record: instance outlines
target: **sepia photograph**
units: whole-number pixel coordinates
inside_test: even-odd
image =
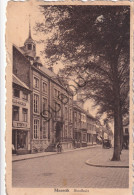
[[[39,194],[34,192],[34,188],[43,189],[51,188],[53,193],[63,192],[75,194],[89,194],[91,189],[120,189],[129,190],[131,181],[130,174],[130,160],[129,156],[131,147],[130,116],[130,79],[131,77],[130,70],[131,5],[129,4],[97,4],[80,3],[62,4],[51,3],[17,2],[8,2],[7,11],[6,42],[8,67],[7,65],[7,81],[10,76],[10,90],[7,90],[10,97],[6,109],[7,114],[11,119],[10,128],[6,129],[7,139],[8,153],[11,163],[7,168],[7,175],[10,169],[11,188],[18,190],[15,194],[19,193],[19,189],[29,188],[33,189],[33,193],[23,193],[20,190],[20,194]],[[131,194],[131,190],[123,194]],[[109,195],[116,194],[109,191]],[[8,117],[6,117],[6,123],[8,123]]]

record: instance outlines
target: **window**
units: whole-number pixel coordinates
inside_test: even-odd
[[[83,141],[86,141],[86,134],[83,134]]]
[[[77,127],[77,114],[78,113],[74,112],[74,125],[76,129]]]
[[[64,134],[66,138],[67,136],[67,125],[65,125],[65,133]]]
[[[69,120],[71,123],[72,119],[72,110],[70,108],[69,113]]]
[[[14,89],[14,95],[13,93],[14,97],[18,97],[19,99],[20,95],[20,90],[16,89]]]
[[[35,119],[34,120],[34,132],[33,137],[34,139],[38,139],[39,127],[39,120]]]
[[[13,120],[15,121],[19,121],[19,107],[15,106],[13,106]]]
[[[54,89],[54,97],[57,98],[58,96],[58,90],[56,89]]]
[[[24,108],[23,107],[22,113],[23,111],[23,121],[26,122],[27,122],[28,118],[28,110]]]
[[[35,113],[39,113],[39,95],[35,94],[34,95],[34,111]]]
[[[125,134],[128,134],[128,128],[125,128]]]
[[[34,88],[39,88],[39,79],[35,77],[34,78]]]
[[[47,85],[44,81],[43,84],[43,92],[47,93]]]
[[[25,92],[23,92],[23,98],[24,100],[28,100],[28,94]]]
[[[61,115],[61,105],[56,102],[55,102],[54,106],[56,107],[54,107],[55,117],[60,117]]]
[[[71,139],[71,133],[72,135],[71,131],[72,133],[72,128],[71,125],[68,129],[68,135]]]
[[[32,49],[32,45],[30,44],[28,44],[28,50],[31,50]]]
[[[43,111],[47,110],[47,99],[45,98],[43,98],[43,104],[42,102],[43,107]],[[44,111],[43,113],[45,113]]]
[[[67,111],[67,107],[65,107],[65,119],[69,118],[66,116],[68,115]]]
[[[42,132],[42,137],[43,139],[47,138],[47,123],[44,119],[43,121]]]

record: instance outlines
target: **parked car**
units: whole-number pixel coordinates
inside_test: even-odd
[[[111,148],[112,147],[111,142],[109,139],[104,139],[103,142],[103,148]]]

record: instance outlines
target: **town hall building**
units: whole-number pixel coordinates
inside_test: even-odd
[[[36,54],[36,45],[34,40],[32,39],[30,25],[29,28],[29,35],[25,42],[23,47],[18,47],[15,45],[13,45],[13,74],[24,83],[26,84],[31,91],[30,96],[30,139],[30,147],[31,153],[37,152],[48,151],[52,151],[54,146],[58,141],[62,142],[62,147],[66,149],[67,148],[72,148],[73,130],[73,97],[68,93],[66,89],[57,79],[57,75],[51,70],[42,65],[40,58]],[[62,103],[62,97],[66,97],[67,101]]]

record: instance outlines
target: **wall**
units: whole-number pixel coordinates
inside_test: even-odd
[[[13,73],[22,81],[28,86],[30,87],[30,79],[29,75],[30,67],[30,63],[26,57],[15,48],[15,46],[13,46]]]

